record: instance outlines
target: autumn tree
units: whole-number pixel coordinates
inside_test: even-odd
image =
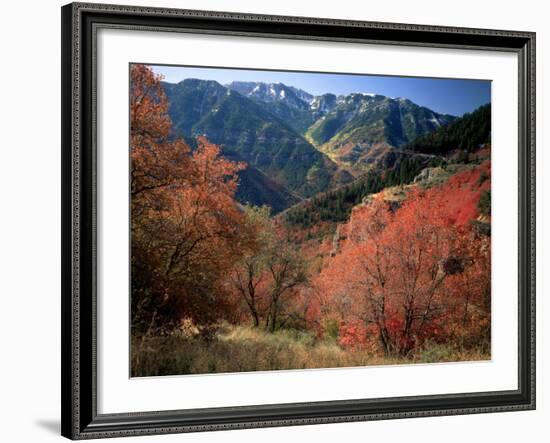
[[[260,284],[268,279],[267,270],[269,251],[273,248],[273,244],[275,239],[270,219],[269,221],[270,208],[266,206],[259,207],[249,206],[245,206],[246,223],[245,233],[251,237],[241,259],[236,264],[230,275],[230,285],[239,295],[246,304],[252,319],[253,326],[256,327],[260,326],[261,315],[259,304],[265,296],[264,292],[260,293],[259,288]]]
[[[293,290],[306,283],[308,279],[307,272],[307,266],[303,258],[297,249],[284,235],[277,240],[269,252],[267,265],[271,280],[271,284],[268,299],[269,305],[265,321],[266,329],[273,333],[278,326],[279,316],[284,307],[285,298],[291,294]]]
[[[234,199],[237,186],[237,173],[244,165],[226,160],[221,156],[220,149],[203,138],[197,138],[197,149],[191,150],[183,140],[172,137],[167,101],[159,78],[145,65],[132,65],[130,75],[131,167],[132,324],[135,334],[174,329],[182,318],[188,317],[200,325],[209,325],[230,308],[221,283],[223,276],[240,256],[242,250],[244,218]]]
[[[445,334],[450,338],[459,330],[458,326],[471,326],[474,318],[481,324],[487,324],[490,283],[489,240],[478,233],[471,223],[477,216],[477,202],[485,184],[480,185],[475,177],[478,171],[456,175],[446,186],[425,191],[413,190],[402,204],[396,207],[378,198],[353,213],[348,226],[347,240],[340,253],[330,261],[319,278],[319,287],[329,295],[328,303],[332,304],[344,322],[361,324],[365,331],[375,332],[385,353],[405,356],[428,339],[437,340]]]
[[[160,198],[166,195],[161,192],[164,188],[178,184],[182,185],[192,171],[189,155],[190,149],[181,139],[170,139],[170,132],[172,123],[168,115],[168,103],[159,78],[146,66],[132,63],[130,71],[130,108],[131,182],[131,193],[133,209],[140,210],[143,206],[147,207],[151,198]]]
[[[247,240],[241,259],[237,261],[229,277],[229,285],[238,295],[240,299],[244,301],[254,327],[258,327],[263,320],[267,331],[272,332],[296,318],[297,312],[308,307],[304,297],[305,285],[308,279],[307,272],[308,265],[289,237],[286,230],[269,217],[270,211],[268,207],[245,206],[246,221],[244,230]],[[296,303],[296,295],[300,295],[300,303]]]

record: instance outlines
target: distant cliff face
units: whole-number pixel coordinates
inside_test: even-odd
[[[232,82],[227,87],[259,103],[280,120],[303,135],[307,140],[337,163],[353,171],[360,173],[381,162],[388,151],[412,141],[421,135],[430,133],[440,127],[450,123],[456,118],[450,115],[441,114],[402,98],[392,98],[370,93],[355,93],[338,96],[329,93],[318,96],[314,96],[302,90],[279,83],[241,82]]]
[[[400,98],[396,99],[374,94],[350,94],[350,95],[338,97],[336,105],[327,113],[319,118],[306,132],[306,138],[335,161],[357,171],[363,171],[383,160],[388,151],[400,147],[421,135],[432,132],[438,128],[448,124],[454,120],[453,116],[440,114],[415,104],[409,100]]]

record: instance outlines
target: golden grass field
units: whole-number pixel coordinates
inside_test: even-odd
[[[269,333],[260,328],[226,325],[210,340],[196,336],[175,335],[134,339],[132,349],[132,377],[186,374],[221,373],[257,371],[324,368],[378,365],[489,360],[490,356],[489,350],[474,350],[462,351],[443,345],[432,344],[419,350],[409,357],[389,357],[366,351],[355,351],[343,348],[333,339],[318,340],[310,333],[291,330],[279,330],[274,333]]]

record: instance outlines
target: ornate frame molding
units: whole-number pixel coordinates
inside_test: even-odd
[[[277,16],[80,3],[74,3],[62,7],[62,435],[72,439],[80,439],[296,425],[524,410],[535,409],[535,33],[525,32],[326,19],[322,18]],[[97,415],[96,402],[96,263],[95,92],[95,37],[98,27],[181,32],[198,32],[262,37],[405,45],[515,52],[519,60],[519,219],[519,356],[519,390],[511,391],[289,404]]]

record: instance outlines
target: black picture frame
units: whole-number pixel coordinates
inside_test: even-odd
[[[72,439],[94,438],[324,423],[523,410],[535,409],[535,33],[525,32],[294,17],[272,16],[95,4],[73,3],[62,7],[62,79],[62,435]],[[198,32],[202,33],[362,43],[385,44],[513,52],[518,55],[519,139],[519,194],[518,307],[519,378],[517,390],[375,399],[362,399],[320,402],[110,414],[97,414],[96,357],[96,180],[97,173],[95,137],[95,49],[96,30],[100,28],[145,29],[151,31]]]

